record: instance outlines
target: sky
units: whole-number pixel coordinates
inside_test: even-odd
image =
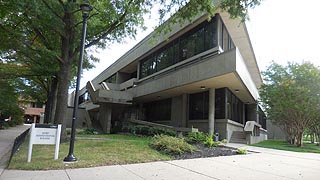
[[[287,64],[288,61],[301,63],[302,62],[310,62],[320,67],[320,0],[263,0],[260,5],[249,11],[249,15],[250,19],[247,23],[247,27],[260,71],[264,71],[269,64],[273,61],[283,65]],[[103,71],[140,41],[152,31],[154,26],[157,25],[155,20],[146,18],[145,22],[148,27],[146,31],[139,31],[135,40],[131,39],[126,39],[122,44],[114,44],[108,47],[107,49],[98,51],[95,56],[99,58],[100,62],[95,64],[96,68],[84,72],[81,81],[81,87],[84,87],[87,81],[91,80]]]

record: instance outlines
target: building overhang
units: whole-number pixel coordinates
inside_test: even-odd
[[[256,59],[249,35],[246,27],[245,22],[241,22],[240,18],[235,19],[231,19],[229,14],[226,12],[219,12],[220,15],[232,39],[235,45],[239,50],[247,67],[248,71],[249,71],[256,86],[259,87],[262,85],[262,79],[260,73],[260,72]]]
[[[236,48],[227,52],[215,56],[194,60],[192,64],[187,65],[183,64],[179,67],[173,67],[162,74],[159,74],[139,82],[137,86],[131,90],[134,96],[134,101],[152,101],[177,96],[186,93],[188,94],[203,91],[212,88],[216,89],[226,87],[230,89],[237,96],[244,102],[249,103],[255,103],[259,96],[258,91],[247,68],[246,67],[240,53]]]

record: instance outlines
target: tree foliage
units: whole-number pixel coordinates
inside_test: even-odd
[[[294,139],[297,146],[301,146],[303,134],[305,130],[313,125],[313,123],[319,120],[319,108],[320,98],[319,94],[320,84],[320,69],[312,64],[308,63],[299,64],[295,63],[289,63],[285,66],[280,65],[273,62],[263,73],[265,84],[261,86],[260,92],[262,104],[266,111],[269,119],[271,119],[275,124],[282,125],[285,129],[290,139]]]
[[[55,123],[61,123],[65,125],[65,121],[67,106],[68,87],[72,78],[75,74],[75,65],[80,49],[80,42],[82,18],[79,8],[80,3],[89,2],[94,8],[88,20],[88,27],[85,48],[104,48],[115,42],[120,42],[126,37],[130,37],[134,38],[138,29],[144,29],[144,15],[150,12],[153,7],[159,8],[159,15],[160,23],[166,19],[166,15],[176,14],[167,25],[173,24],[189,20],[201,11],[208,12],[208,16],[212,15],[216,9],[212,0],[173,0],[169,1],[159,0],[112,0],[114,1],[104,0],[97,1],[91,0],[87,1],[75,0],[57,0],[53,1],[39,0],[5,0],[0,2],[0,48],[1,60],[8,62],[13,62],[19,66],[25,67],[33,73],[40,74],[42,78],[36,77],[41,81],[35,81],[32,79],[35,83],[39,82],[43,85],[45,81],[58,83],[46,84],[43,88],[52,86],[51,90],[55,89],[57,93],[55,98],[57,101],[55,117]],[[261,0],[221,0],[220,7],[230,13],[232,18],[239,17],[245,20],[247,17],[247,9],[259,4]],[[90,62],[98,60],[86,51],[85,67],[92,67]],[[47,94],[53,94],[50,90]]]
[[[18,100],[19,96],[14,87],[14,82],[5,80],[0,80],[0,100],[1,98],[0,105],[0,116],[3,117],[7,117],[5,118],[11,117],[15,120],[18,120],[22,118],[21,115],[22,117],[23,112],[18,105]]]

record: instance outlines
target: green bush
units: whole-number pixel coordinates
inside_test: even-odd
[[[202,132],[189,132],[187,136],[187,141],[191,143],[204,143],[202,142],[206,141],[206,134]]]
[[[155,135],[152,140],[150,144],[151,147],[157,150],[166,154],[173,155],[179,155],[190,152],[193,152],[195,149],[192,145],[188,144],[183,138],[179,138],[165,135]]]
[[[7,121],[8,125],[11,127],[15,127],[16,125],[15,121],[13,120],[9,120],[11,121]]]
[[[221,142],[221,143],[226,144],[227,144],[228,140],[227,142],[227,139],[223,139]]]
[[[239,148],[237,150],[237,154],[247,154],[249,152],[245,149]]]
[[[4,122],[2,126],[4,129],[7,129],[11,126],[6,122]]]
[[[97,132],[95,128],[86,128],[82,131],[78,133],[81,134],[87,134],[88,135],[97,134]]]
[[[219,141],[214,141],[214,135],[207,135],[204,142],[203,143],[205,146],[210,147],[215,147],[220,146],[221,142]]]
[[[170,136],[175,136],[176,134],[176,132],[172,130],[161,128],[152,127],[141,125],[133,125],[125,127],[124,126],[123,130],[129,132],[133,134],[137,134],[147,136],[151,136],[158,135],[162,134]]]

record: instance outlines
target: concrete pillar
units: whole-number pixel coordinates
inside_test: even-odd
[[[36,123],[37,117],[35,114],[33,117],[34,123]]]
[[[215,118],[215,89],[213,88],[212,87],[209,91],[209,119],[208,117],[209,121],[209,126],[208,130],[209,134],[214,134],[214,130]]]
[[[188,107],[188,103],[187,99],[188,95],[187,94],[183,94],[182,97],[182,111],[181,122],[181,126],[184,127],[188,127],[187,123]]]
[[[112,109],[110,104],[102,103],[104,104],[100,104],[99,111],[99,120],[102,127],[102,129],[104,132],[105,133],[110,134],[111,128],[111,117]]]

